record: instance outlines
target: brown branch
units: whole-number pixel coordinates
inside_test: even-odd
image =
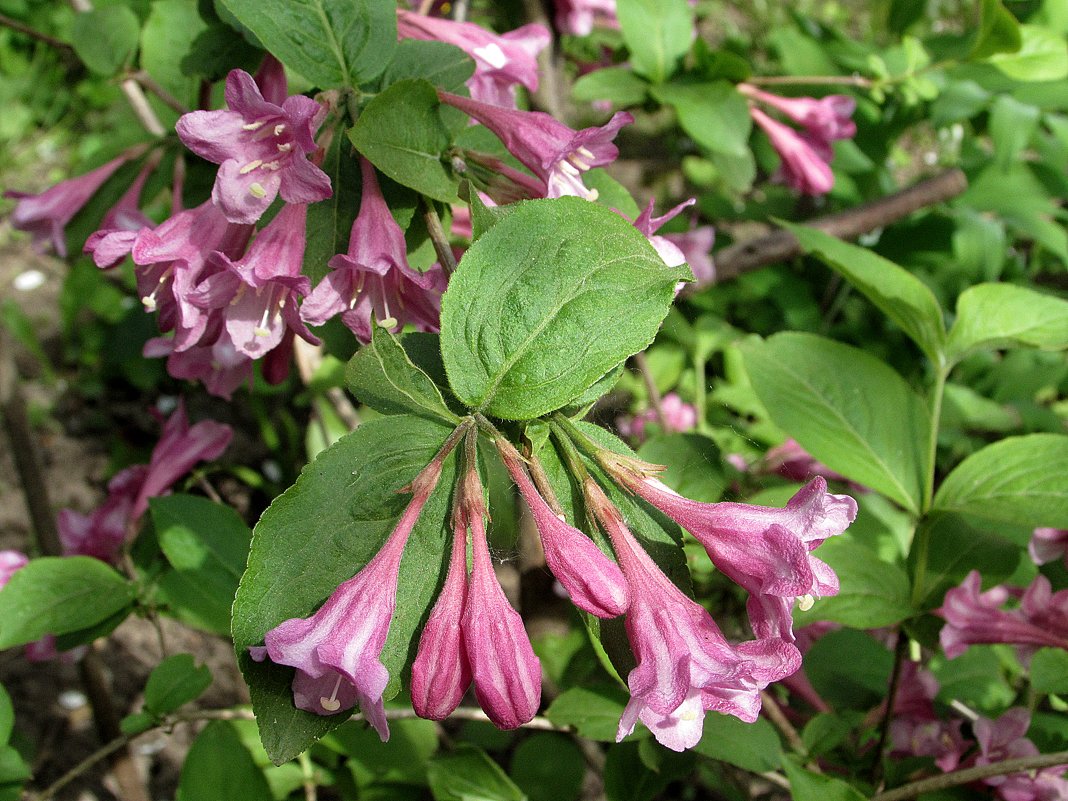
[[[155,95],[166,105],[180,114],[186,114],[191,110],[176,98],[157,82],[153,77],[143,70],[135,71],[128,76],[135,80],[143,87]]]
[[[74,50],[72,46],[66,42],[39,31],[17,20],[0,13],[0,26],[6,27],[17,32],[25,35],[49,45],[68,54],[74,54]]]
[[[770,720],[783,735],[792,749],[799,754],[806,754],[807,750],[798,732],[790,722],[777,702],[769,692],[763,689],[760,693],[762,705],[762,710],[766,718]],[[817,772],[819,767],[812,766]]]
[[[843,239],[852,239],[906,217],[918,210],[950,199],[962,193],[967,187],[966,177],[960,169],[952,169],[888,196],[843,212],[807,221],[808,225]],[[778,230],[759,237],[732,245],[714,254],[715,268],[714,282],[719,283],[770,264],[786,261],[801,255],[803,251],[795,237],[787,231]],[[690,294],[703,288],[708,283],[692,283],[683,288],[683,294]]]
[[[860,88],[871,88],[875,83],[871,80],[859,75],[841,76],[826,75],[822,76],[751,76],[745,80],[753,85],[809,85],[850,86]]]
[[[441,266],[447,276],[451,276],[457,265],[452,249],[442,225],[440,218],[432,202],[424,196],[421,196],[421,204],[423,208],[423,216],[428,233]]]
[[[895,646],[893,667],[891,672],[885,704],[885,709],[879,729],[879,734],[875,752],[875,761],[872,774],[872,783],[876,788],[880,787],[883,780],[884,762],[885,753],[890,740],[890,729],[899,692],[902,674],[909,647],[909,638],[902,629],[898,628]]]
[[[963,769],[916,781],[891,790],[874,795],[870,801],[902,801],[913,798],[921,794],[957,786],[990,777],[1030,771],[1061,765],[1068,765],[1068,750],[1054,753],[1011,759],[980,766]]]
[[[633,357],[640,373],[648,395],[650,404],[664,433],[670,433],[670,426],[663,408],[662,398],[653,376],[644,352],[639,352]]]

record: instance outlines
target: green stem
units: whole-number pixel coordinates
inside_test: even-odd
[[[707,434],[711,431],[707,419],[707,383],[706,374],[707,358],[696,353],[693,355],[695,376],[694,395],[694,403],[697,413],[697,431]]]
[[[926,475],[920,512],[925,513],[930,510],[934,492],[935,470],[938,436],[944,392],[949,372],[949,367],[944,364],[938,366],[934,384],[932,388],[930,401],[931,405],[930,431],[927,449]]]

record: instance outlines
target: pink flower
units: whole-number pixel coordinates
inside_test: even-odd
[[[556,27],[563,33],[578,36],[585,36],[592,32],[595,25],[613,28],[619,27],[616,11],[616,0],[554,0]]]
[[[514,109],[516,104],[516,84],[521,84],[532,92],[538,88],[538,72],[537,55],[551,40],[550,33],[540,24],[529,24],[500,36],[472,23],[451,21],[398,9],[398,34],[400,38],[441,41],[457,46],[474,59],[476,67],[474,75],[466,82],[473,99]]]
[[[947,657],[951,659],[962,654],[971,644],[1006,643],[1024,646],[1024,656],[1037,647],[1055,647],[1068,649],[1068,589],[1052,594],[1049,580],[1039,574],[1020,598],[1019,609],[1007,610],[1002,608],[1011,597],[1010,590],[998,585],[981,593],[981,575],[973,569],[959,586],[949,590],[941,607],[933,611],[947,621],[940,634],[940,642]]]
[[[306,205],[287,204],[267,226],[260,231],[245,255],[235,262],[221,252],[213,252],[210,257],[213,264],[223,269],[205,279],[186,297],[194,306],[221,314],[226,336],[235,350],[257,360],[281,343],[287,328],[314,345],[320,342],[306,327],[298,312],[298,298],[310,293],[310,280],[301,273],[306,237]]]
[[[328,176],[305,157],[315,149],[314,135],[325,116],[325,109],[312,99],[298,95],[286,98],[281,105],[265,100],[252,76],[242,70],[232,70],[227,77],[225,94],[228,110],[190,112],[180,118],[176,127],[179,137],[193,152],[220,166],[211,197],[232,223],[255,223],[278,194],[289,204],[306,204],[329,198],[332,193]]]
[[[70,509],[60,510],[57,515],[57,528],[64,554],[90,556],[106,562],[115,562],[135,519],[132,510],[147,476],[148,468],[144,465],[135,465],[120,471],[107,483],[108,495],[104,503],[87,516]]]
[[[413,708],[420,717],[442,721],[458,706],[471,683],[471,670],[467,657],[461,622],[467,595],[467,532],[465,522],[461,515],[454,515],[453,540],[449,568],[444,585],[421,635],[417,654],[412,666],[411,693]]]
[[[395,608],[399,568],[405,544],[440,476],[444,454],[439,454],[408,487],[413,496],[381,550],[352,578],[338,586],[323,606],[310,617],[286,620],[265,634],[266,653],[273,662],[297,668],[293,684],[294,702],[297,707],[321,715],[333,714],[358,702],[361,710],[384,742],[390,737],[382,697],[390,675],[380,659]],[[252,658],[263,658],[263,649],[255,649]]]
[[[148,160],[134,181],[120,199],[105,215],[98,230],[87,239],[83,251],[92,254],[94,262],[98,267],[109,268],[119,264],[131,251],[141,229],[154,227],[154,223],[146,217],[140,209],[140,197],[148,177],[158,166],[158,158]]]
[[[320,325],[339,314],[347,327],[364,343],[370,342],[374,322],[394,331],[412,323],[420,331],[437,332],[440,307],[440,297],[445,287],[445,276],[438,265],[425,273],[416,272],[408,264],[404,233],[394,220],[383,197],[372,164],[361,158],[363,185],[360,211],[351,228],[348,255],[335,255],[329,263],[332,270],[305,299],[300,310],[301,319],[312,325]]]
[[[1027,549],[1029,554],[1035,564],[1040,565],[1046,564],[1060,558],[1064,558],[1066,566],[1068,566],[1068,530],[1049,528],[1035,528]]]
[[[715,279],[715,268],[711,253],[715,240],[715,227],[707,225],[698,226],[691,223],[690,231],[666,233],[660,236],[679,250],[691,270],[697,284],[702,285],[713,283]]]
[[[789,439],[780,445],[768,450],[763,459],[762,471],[777,474],[792,481],[805,482],[818,475],[830,480],[848,482],[847,478],[832,470],[815,459],[795,440]]]
[[[67,257],[64,228],[102,186],[131,156],[124,155],[110,161],[98,168],[76,178],[61,182],[37,195],[11,190],[4,192],[4,197],[15,198],[18,202],[10,218],[13,228],[31,233],[35,248],[42,249],[49,241],[59,256]]]
[[[625,612],[629,603],[629,591],[620,568],[598,548],[590,538],[555,514],[538,491],[523,464],[519,454],[506,440],[498,439],[496,445],[503,461],[529,508],[539,533],[548,567],[566,590],[572,602],[581,609],[601,618],[617,617]]]
[[[458,503],[463,525],[470,529],[472,537],[472,570],[461,622],[466,651],[479,704],[497,728],[513,729],[532,719],[539,707],[541,694],[541,675],[540,662],[534,653],[520,616],[509,604],[493,570],[485,529],[486,514],[481,486],[474,468],[469,466]]]
[[[827,143],[807,137],[784,124],[773,119],[757,108],[751,107],[750,114],[755,122],[764,130],[781,159],[781,172],[786,183],[803,194],[818,195],[826,194],[833,188],[834,178],[829,163],[833,155]]]
[[[819,476],[798,491],[783,509],[736,503],[703,503],[682,497],[656,479],[625,470],[617,473],[625,486],[678,523],[702,543],[715,567],[750,593],[747,609],[752,627],[758,638],[779,637],[792,642],[792,607],[795,599],[800,598],[803,604],[811,604],[813,597],[838,594],[838,578],[828,565],[809,553],[827,538],[842,533],[857,516],[857,504],[850,496],[827,494],[825,481]]]
[[[596,191],[587,189],[580,178],[584,171],[613,162],[618,155],[618,148],[611,142],[623,126],[634,120],[628,112],[618,112],[603,126],[575,131],[546,113],[506,109],[438,90],[441,101],[460,109],[495,133],[516,158],[547,185],[547,197],[577,196],[592,200],[597,198]]]
[[[692,430],[697,424],[697,409],[691,404],[685,403],[675,392],[664,395],[661,401],[661,410],[667,423],[666,432],[683,432]],[[661,426],[660,418],[655,409],[649,408],[632,417],[619,417],[616,421],[616,426],[621,436],[640,442],[645,441],[649,435],[647,428],[650,424]]]
[[[995,721],[980,717],[973,725],[980,752],[973,762],[977,766],[991,764],[1009,759],[1035,756],[1040,753],[1038,748],[1025,736],[1030,726],[1031,714],[1025,707],[1014,707],[1005,712]],[[1062,801],[1068,797],[1068,782],[1061,777],[1066,766],[1056,766],[1040,770],[988,777],[982,780],[985,784],[995,787],[997,795],[1005,801]]]
[[[0,589],[2,589],[8,582],[13,574],[26,565],[29,561],[28,557],[22,552],[14,550],[0,550]]]
[[[175,340],[161,337],[148,340],[144,346],[143,355],[147,358],[167,357],[167,371],[173,377],[191,381],[201,380],[209,393],[229,400],[239,387],[250,383],[253,375],[253,359],[237,351],[228,339],[220,339],[209,345],[196,345],[180,351],[175,349]]]
[[[852,138],[856,133],[856,125],[851,118],[857,106],[855,100],[847,95],[830,95],[819,99],[811,97],[785,97],[766,92],[750,84],[740,83],[737,88],[740,92],[750,98],[759,101],[783,114],[794,122],[803,126],[813,138],[827,142],[843,139]]]
[[[970,744],[961,734],[961,720],[941,721],[936,714],[933,702],[940,686],[934,676],[914,662],[907,660],[902,664],[902,672],[895,700],[890,728],[891,754],[933,757],[937,766],[944,772],[955,770]]]
[[[671,240],[655,234],[664,224],[697,202],[695,198],[690,198],[671,209],[661,217],[653,217],[655,199],[651,199],[646,207],[633,222],[634,226],[649,240],[667,266],[676,267],[685,263],[686,258],[682,251]]]
[[[760,690],[799,669],[801,656],[793,645],[778,639],[764,639],[730,646],[707,611],[682,593],[657,566],[630,533],[617,510],[591,478],[585,481],[588,503],[610,536],[631,591],[631,603],[624,623],[638,664],[626,678],[632,696],[621,718],[617,733],[617,742],[632,732],[638,718],[649,728],[660,743],[677,752],[695,746],[702,736],[704,712],[712,709],[753,723],[760,709]]]

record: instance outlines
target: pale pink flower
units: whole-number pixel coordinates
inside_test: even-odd
[[[329,198],[332,193],[329,177],[306,157],[316,149],[314,136],[327,111],[314,100],[300,95],[288,97],[279,105],[265,99],[252,76],[242,70],[234,70],[227,76],[225,94],[228,110],[189,112],[179,119],[176,129],[184,144],[206,160],[220,165],[211,197],[232,223],[255,223],[279,193],[288,204],[306,204]]]
[[[903,662],[889,730],[892,754],[932,757],[939,768],[945,772],[956,769],[970,745],[961,732],[962,720],[941,721],[936,713],[933,702],[940,686],[934,676],[915,662],[907,660]]]
[[[610,28],[619,28],[619,23],[616,14],[616,0],[554,0],[555,12],[555,26],[563,33],[578,36],[584,36],[591,33],[595,25]]]
[[[715,227],[708,225],[696,225],[691,222],[691,228],[684,232],[671,232],[659,235],[679,250],[693,274],[696,283],[701,286],[713,283],[715,279],[715,267],[711,253],[715,240]]]
[[[974,761],[975,766],[991,764],[1010,759],[1036,756],[1041,752],[1025,735],[1030,727],[1031,715],[1025,707],[1014,707],[1005,712],[996,720],[980,718],[972,725],[981,751]],[[981,780],[986,784],[995,788],[996,794],[1004,801],[1064,801],[1068,796],[1068,782],[1062,776],[1066,766],[1062,765],[1034,771],[992,776]]]
[[[698,415],[696,407],[683,401],[675,392],[665,394],[660,403],[666,425],[665,433],[690,431],[696,426]],[[649,435],[647,429],[649,425],[662,426],[659,414],[651,407],[631,417],[621,416],[616,419],[616,426],[621,436],[640,442],[645,441]]]
[[[802,126],[816,139],[828,142],[843,139],[852,138],[856,133],[856,126],[852,118],[856,108],[856,100],[846,95],[831,95],[820,98],[806,97],[786,97],[773,94],[746,83],[740,83],[737,88],[743,95],[763,103],[781,113],[796,123]]]
[[[209,393],[229,400],[234,392],[243,385],[250,385],[253,375],[253,359],[237,351],[229,339],[219,339],[208,345],[196,345],[179,351],[175,349],[175,339],[159,337],[147,340],[142,353],[147,358],[167,358],[166,369],[171,376],[185,380],[202,382]]]
[[[0,550],[0,589],[6,586],[12,575],[27,564],[30,559],[23,553],[16,550]]]
[[[154,223],[144,215],[140,208],[140,197],[148,177],[158,167],[158,159],[149,159],[133,182],[119,200],[105,215],[98,230],[89,236],[84,245],[84,251],[91,254],[97,267],[110,268],[121,262],[131,251],[139,233],[142,229],[154,227]]]
[[[1063,558],[1068,567],[1068,530],[1051,528],[1035,528],[1028,545],[1028,553],[1035,564],[1042,565]]]
[[[757,108],[751,106],[750,114],[755,122],[764,130],[781,159],[781,171],[783,179],[789,186],[804,194],[815,195],[825,194],[833,188],[834,178],[829,163],[833,155],[827,143],[807,137],[788,126],[773,119]]]

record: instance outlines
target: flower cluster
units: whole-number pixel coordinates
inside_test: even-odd
[[[446,578],[420,638],[411,683],[413,706],[420,716],[441,720],[456,708],[472,683],[479,703],[497,726],[511,729],[532,719],[540,703],[540,668],[518,614],[510,607],[494,575],[486,537],[487,512],[477,468],[477,430],[491,438],[539,533],[547,565],[575,605],[587,613],[606,619],[622,616],[637,664],[626,679],[632,695],[619,723],[617,739],[625,738],[640,719],[667,748],[682,751],[700,740],[704,713],[713,710],[753,722],[761,708],[760,691],[797,671],[801,656],[792,639],[793,601],[837,592],[834,572],[810,553],[826,538],[841,533],[855,518],[856,505],[850,497],[828,494],[823,479],[812,480],[782,510],[732,503],[701,503],[682,498],[651,476],[655,467],[597,447],[577,430],[552,429],[584,496],[586,509],[607,539],[601,547],[568,521],[537,458],[523,455],[487,420],[477,415],[463,420],[435,457],[407,489],[414,496],[382,549],[356,576],[340,585],[312,617],[288,619],[265,633],[265,645],[252,648],[252,656],[297,668],[293,681],[294,704],[317,714],[330,714],[357,704],[384,740],[389,735],[381,697],[389,677],[379,659],[396,602],[398,573],[406,540],[440,476],[442,462],[456,443],[464,440],[464,453],[452,500],[452,546]],[[704,544],[715,566],[749,592],[754,641],[729,643],[707,610],[686,595],[651,557],[576,449],[577,442],[613,482],[677,521]]]

